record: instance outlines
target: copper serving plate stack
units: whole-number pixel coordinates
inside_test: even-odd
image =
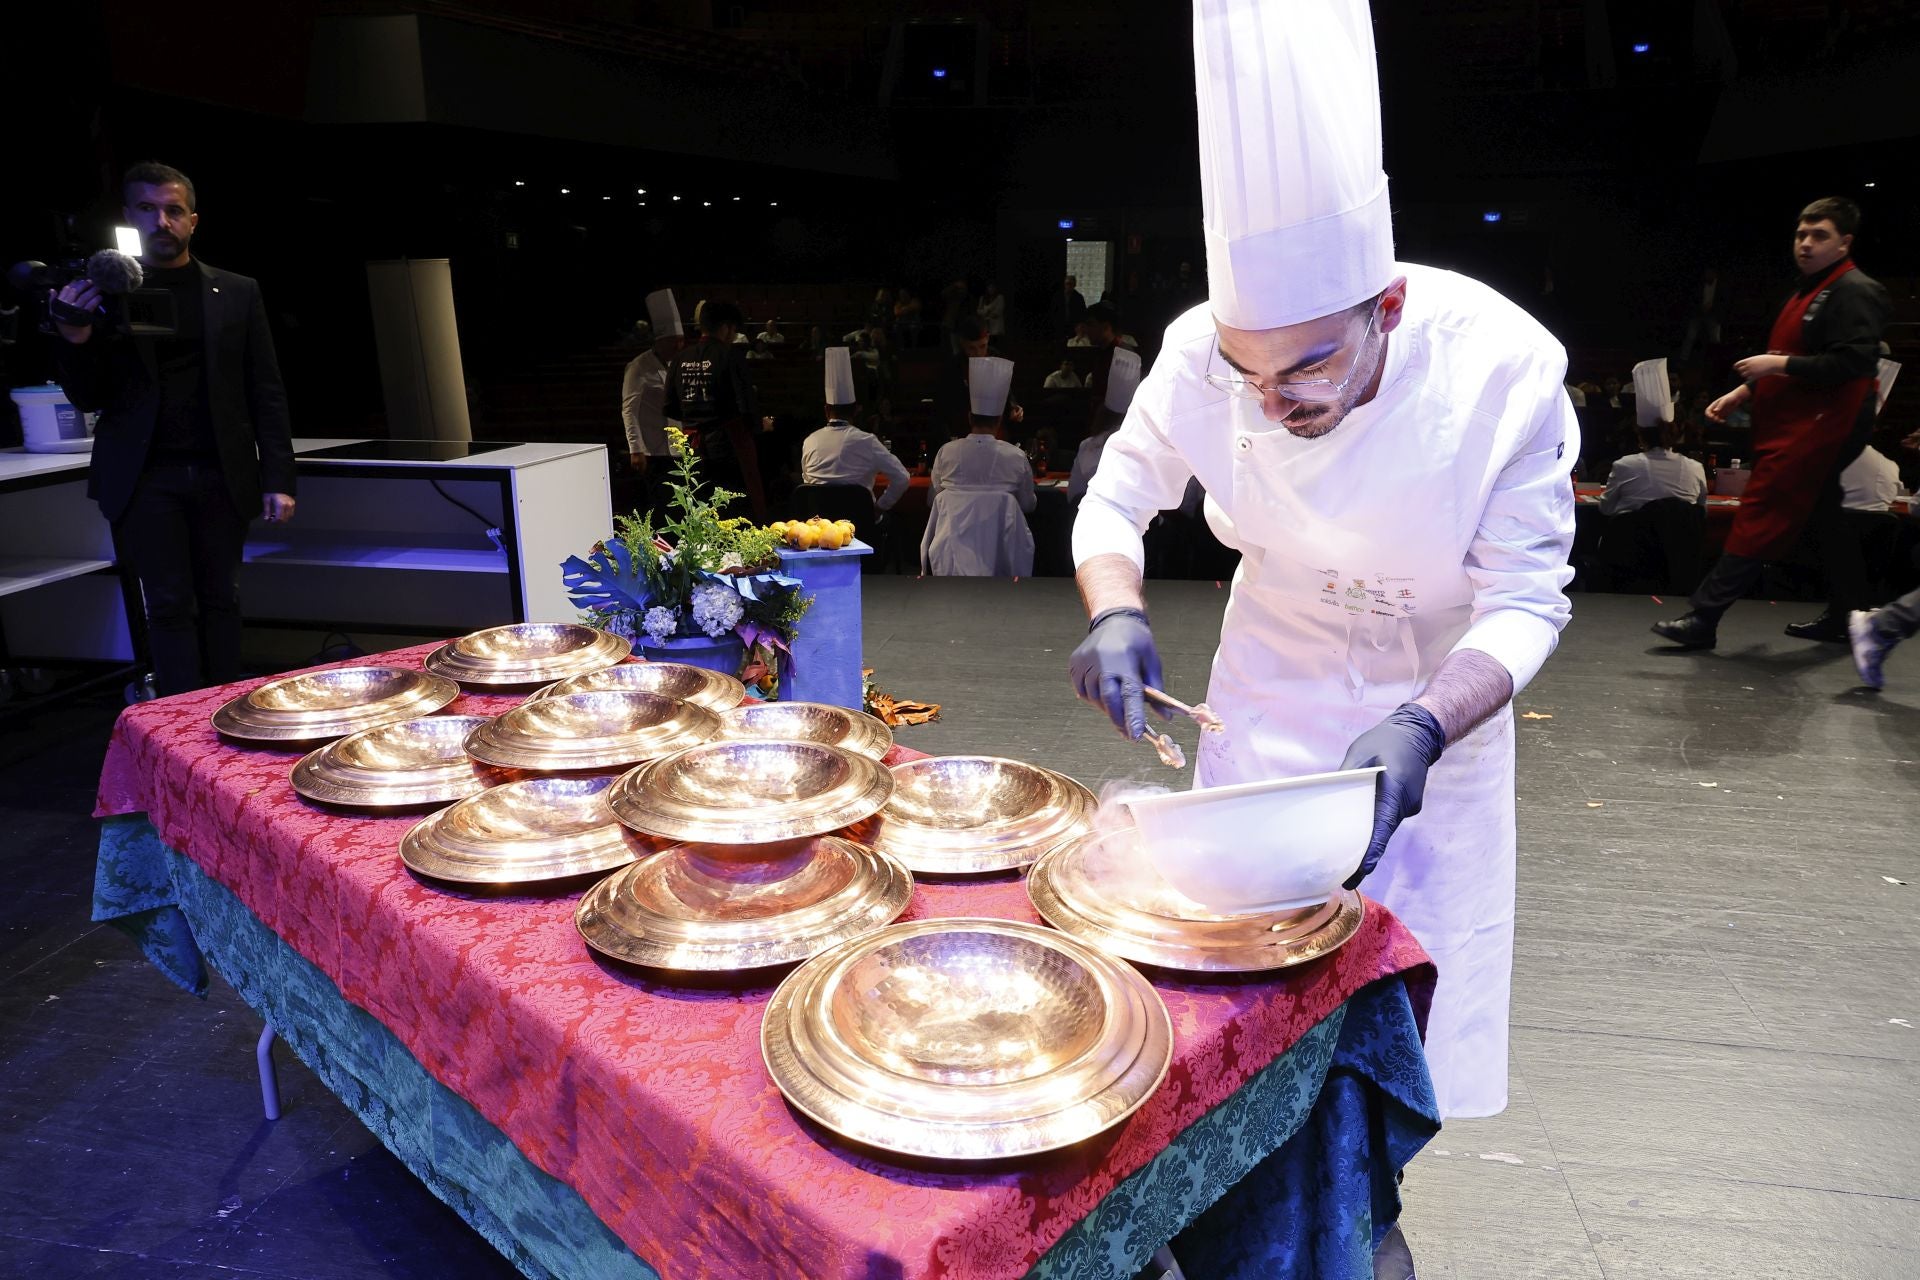
[[[612,815],[605,801],[613,779],[603,777],[540,777],[501,784],[458,802],[418,822],[401,841],[401,861],[414,872],[437,880],[474,885],[526,885],[613,870],[655,851],[657,844],[636,837]]]
[[[772,846],[674,845],[603,880],[586,895],[576,913],[576,927],[593,950],[630,964],[682,971],[737,971],[790,963],[894,921],[906,907],[914,888],[911,875],[897,862],[849,840],[824,836]]]
[[[1364,902],[1357,890],[1340,890],[1327,902],[1299,910],[1235,915],[1215,914],[1177,892],[1161,878],[1138,848],[1139,831],[1130,826],[1080,836],[1051,851],[1030,869],[1026,883],[1030,899],[1041,916],[1058,929],[1110,954],[1168,969],[1226,973],[1258,972],[1293,967],[1331,953],[1355,936],[1364,918]]]
[[[222,705],[211,717],[214,729],[227,737],[250,742],[280,744],[314,742],[337,738],[376,726],[426,716],[452,702],[460,693],[454,681],[401,666],[370,665],[334,668],[270,681]]]
[[[364,730],[309,753],[295,765],[290,779],[297,793],[308,799],[332,805],[379,809],[445,804],[476,795],[487,787],[515,779],[516,773],[480,764],[467,755],[463,744],[470,733],[489,719],[481,716],[429,716]]]
[[[733,676],[688,664],[665,662],[624,663],[562,680],[538,690],[529,697],[536,699],[575,693],[608,690],[654,693],[695,703],[716,712],[724,712],[740,705],[746,697],[745,685]]]
[[[760,739],[811,742],[840,747],[882,761],[894,745],[891,729],[875,716],[829,704],[806,702],[765,702],[737,706],[721,714],[721,737],[731,740]]]
[[[466,752],[476,760],[495,766],[545,772],[574,771],[626,765],[670,754],[713,737],[720,728],[716,714],[691,702],[654,693],[608,690],[532,699],[475,728],[465,741]]]
[[[799,960],[896,919],[912,897],[913,877],[899,862],[862,844],[829,834],[878,810],[892,790],[892,776],[877,760],[850,750],[817,742],[757,739],[708,742],[644,764],[623,775],[609,791],[609,808],[627,826],[673,845],[594,887],[576,913],[576,927],[592,949],[621,961],[674,971],[744,971]]]
[[[868,1147],[925,1159],[979,1161],[1031,1155],[1081,1142],[1121,1121],[1149,1098],[1164,1078],[1172,1058],[1171,1021],[1158,993],[1135,969],[1069,936],[1036,926],[991,919],[934,919],[894,925],[842,943],[801,965],[776,990],[763,1017],[762,1053],[771,1077],[794,1107],[826,1127]]]
[[[1029,865],[1060,843],[1089,831],[1097,800],[1087,788],[1063,774],[1014,760],[982,756],[927,757],[893,766],[894,792],[884,808],[851,834],[896,857],[917,874],[966,874],[1002,871]]]
[[[620,664],[631,652],[630,642],[613,634],[581,624],[555,623],[524,623],[483,629],[437,647],[425,659],[426,670],[469,686],[508,687],[549,683]]]

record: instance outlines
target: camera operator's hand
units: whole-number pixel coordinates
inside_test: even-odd
[[[295,499],[290,495],[282,493],[264,493],[262,503],[262,517],[268,522],[285,522],[291,519],[295,508]]]
[[[59,301],[80,311],[91,312],[98,308],[102,299],[101,289],[89,279],[81,278],[69,282],[55,295]],[[55,320],[55,328],[66,341],[76,344],[85,343],[93,335],[92,325],[74,325]]]

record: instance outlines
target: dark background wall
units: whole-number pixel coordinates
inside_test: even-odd
[[[1200,256],[1189,13],[1180,3],[724,3],[207,3],[180,10],[85,0],[12,18],[16,133],[0,228],[0,258],[51,257],[64,233],[92,248],[115,218],[117,172],[138,158],[160,158],[193,174],[201,190],[201,256],[263,279],[304,431],[352,429],[378,410],[363,262],[400,255],[452,257],[468,369],[485,372],[604,342],[640,312],[644,291],[672,281],[910,285],[928,298],[956,274],[1003,285],[1019,326],[1036,326],[1064,259],[1063,217],[1118,245],[1130,325],[1146,337],[1168,308],[1151,281]],[[1734,322],[1757,328],[1784,273],[1794,212],[1811,197],[1844,192],[1868,209],[1861,263],[1891,281],[1920,277],[1914,68],[1920,20],[1899,3],[1776,4],[1755,0],[1377,0],[1387,153],[1401,254],[1484,277],[1545,318],[1578,351],[1653,354],[1674,348],[1702,268],[1719,270]],[[5,349],[10,382],[40,375],[35,339]]]

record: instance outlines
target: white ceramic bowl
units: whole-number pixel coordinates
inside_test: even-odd
[[[1124,801],[1139,829],[1142,846],[1154,868],[1177,891],[1207,909],[1222,914],[1248,914],[1296,910],[1326,902],[1358,868],[1370,839],[1377,777],[1383,769],[1367,768],[1129,798]]]

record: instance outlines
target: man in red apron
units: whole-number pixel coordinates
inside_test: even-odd
[[[1786,628],[1797,638],[1846,641],[1848,613],[1864,606],[1864,573],[1858,551],[1837,534],[1841,501],[1840,473],[1862,453],[1873,428],[1878,347],[1891,310],[1885,288],[1857,268],[1850,252],[1860,219],[1859,207],[1845,198],[1816,200],[1801,212],[1793,244],[1801,280],[1773,323],[1767,354],[1750,356],[1734,364],[1744,384],[1714,401],[1706,413],[1717,422],[1743,404],[1750,407],[1755,462],[1723,554],[1694,593],[1689,614],[1653,625],[1654,633],[1686,649],[1712,649],[1720,616],[1759,581],[1765,562],[1788,554],[1803,531],[1811,530],[1820,546],[1829,581],[1830,605],[1820,618]]]

